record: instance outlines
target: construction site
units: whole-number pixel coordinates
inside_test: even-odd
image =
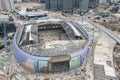
[[[107,23],[106,20],[105,20],[101,22],[97,21],[99,24],[103,25],[107,28],[113,31],[115,35],[116,34],[119,38],[120,36],[120,26],[119,28],[120,24],[119,22],[120,18],[120,14],[112,14],[108,20],[107,19]],[[120,73],[120,62],[119,64],[120,60],[120,53],[119,55],[120,51],[120,44],[118,43],[117,42],[114,46],[113,51],[113,61],[116,73],[117,79],[118,80],[120,79],[120,75],[119,77]]]
[[[15,4],[10,0],[7,3],[7,0],[2,0],[0,6],[0,64],[0,80],[120,80],[120,26],[120,20],[119,13],[117,9],[119,10],[119,2],[114,2],[110,5],[108,2],[104,3],[106,1],[99,0],[102,4],[98,3],[98,0],[84,0],[85,1],[79,0],[74,0],[76,1],[70,0],[68,4],[68,0],[47,0],[46,2],[43,0],[37,0],[33,1],[25,0],[15,0]],[[11,5],[5,5],[7,4],[13,4]],[[112,12],[116,10],[118,12]]]
[[[90,44],[90,40],[88,35],[84,33],[83,32],[82,28],[79,27],[80,25],[76,23],[72,22],[68,22],[54,19],[48,19],[48,20],[38,23],[33,23],[32,25],[28,24],[27,24],[23,27],[21,27],[22,32],[18,31],[19,32],[15,35],[19,34],[16,36],[17,42],[16,46],[17,45],[21,46],[17,48],[19,48],[25,52],[23,53],[17,52],[16,54],[16,48],[14,43],[13,49],[15,53],[15,55],[20,63],[20,64],[25,62],[27,61],[33,61],[33,63],[32,62],[30,63],[35,65],[32,65],[30,69],[36,72],[58,72],[67,71],[74,68],[79,66],[82,65],[83,61],[83,60],[88,53],[88,49],[90,48],[87,48],[88,44]],[[22,57],[25,57],[25,59],[20,58],[21,54],[23,54]],[[27,55],[28,58],[26,58],[26,56]],[[35,61],[38,63],[34,63]],[[24,55],[25,54],[26,53],[26,55]],[[19,54],[19,58],[18,56]],[[29,65],[28,67],[30,67]],[[31,69],[32,68],[34,69]]]
[[[118,80],[120,79],[120,45],[117,43],[114,48],[113,56],[115,69],[117,73],[115,74],[118,76]]]

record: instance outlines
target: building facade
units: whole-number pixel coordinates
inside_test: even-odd
[[[119,5],[118,11],[120,14],[120,2]]]
[[[73,12],[74,7],[73,0],[63,0],[64,2],[63,1],[63,6],[62,11],[67,12]]]
[[[78,8],[81,12],[82,11],[88,10],[88,6],[89,0],[46,0],[46,9],[51,10],[59,11],[60,10],[66,12],[73,12],[74,8]]]
[[[63,6],[63,0],[47,0],[45,1],[46,5],[46,9],[50,10],[54,10],[57,11],[62,10]]]
[[[88,10],[88,6],[89,0],[79,0],[79,4],[80,12],[82,12]]]
[[[20,1],[27,2],[38,2],[45,3],[45,0],[22,0]]]
[[[14,4],[13,0],[0,0],[0,10],[8,11],[12,11],[16,8],[14,8]]]
[[[99,0],[89,0],[88,8],[89,7],[90,8],[94,8],[98,6],[99,6]]]

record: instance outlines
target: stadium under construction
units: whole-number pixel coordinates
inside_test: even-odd
[[[41,20],[37,22],[33,23],[30,23],[26,24],[18,29],[14,37],[12,47],[13,45],[13,51],[16,58],[19,64],[29,71],[34,72],[44,72],[42,73],[51,72],[58,72],[67,71],[75,68],[81,66],[84,62],[87,55],[89,54],[90,50],[89,44],[91,43],[91,40],[89,35],[86,30],[81,24],[74,22],[64,21],[57,19],[49,19],[47,20]]]

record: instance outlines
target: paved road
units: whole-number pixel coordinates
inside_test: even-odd
[[[113,39],[120,44],[120,38],[116,35],[110,30],[103,26],[96,23],[90,21],[90,23],[99,29],[103,31]]]

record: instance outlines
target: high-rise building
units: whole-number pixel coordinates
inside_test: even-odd
[[[118,11],[120,14],[120,2],[119,5]]]
[[[62,11],[69,12],[73,12],[74,4],[73,5],[73,0],[63,0],[64,2],[63,3],[63,7]]]
[[[58,4],[58,0],[50,0],[50,4],[53,4],[51,5],[50,6],[51,10],[56,10],[57,11],[59,7]]]
[[[88,8],[89,7],[90,8],[94,8],[98,6],[99,6],[99,0],[89,0]]]
[[[0,0],[0,10],[11,11],[12,11],[16,8],[14,8],[14,4],[13,0]]]
[[[24,2],[30,2],[32,0],[21,0]]]
[[[37,0],[40,1],[38,2],[45,3],[45,0]]]
[[[45,7],[46,9],[50,9],[50,0],[46,0],[45,3],[46,4]]]
[[[79,5],[79,0],[73,0],[74,7],[77,7],[78,9]]]
[[[80,12],[82,12],[88,10],[88,6],[89,0],[79,0],[79,4]]]
[[[90,1],[86,0],[46,0],[46,9],[54,10],[57,11],[61,10],[67,12],[73,12],[74,8],[79,8],[80,11],[84,11],[88,9],[88,2]]]
[[[54,10],[57,11],[62,10],[63,5],[62,7],[63,4],[62,1],[64,0],[48,0],[44,1],[46,2],[46,9]]]
[[[45,3],[45,0],[21,0],[24,2],[38,2]]]

